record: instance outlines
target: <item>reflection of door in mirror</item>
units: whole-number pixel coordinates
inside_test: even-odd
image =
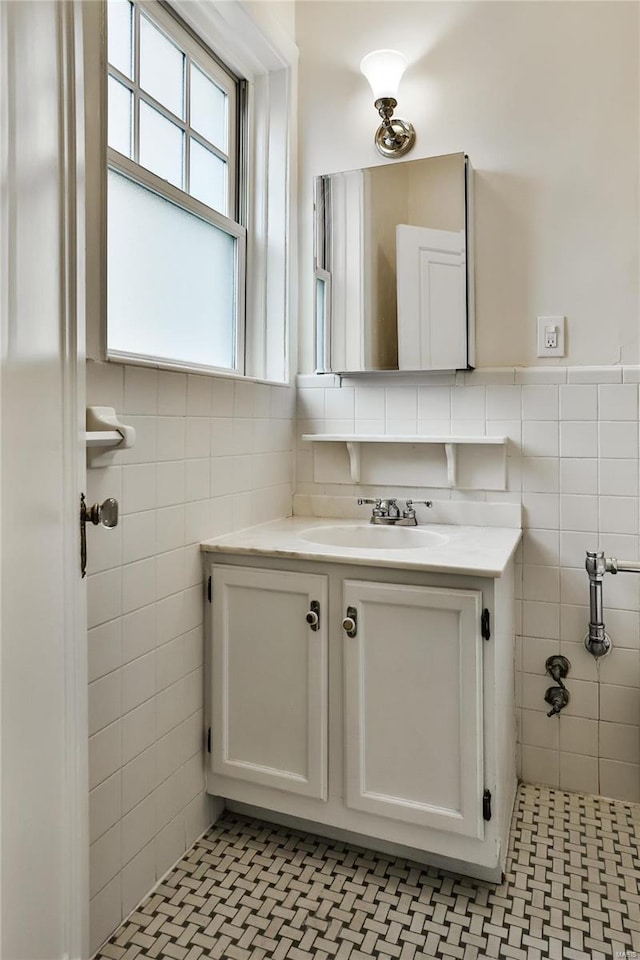
[[[429,369],[434,370],[451,370],[467,365],[465,280],[465,242],[464,231],[450,231],[400,224],[396,228],[397,278],[397,303],[398,369],[403,370]]]
[[[467,306],[472,302],[469,203],[470,169],[464,153],[385,165],[317,178],[316,189],[316,229],[316,282],[323,282],[326,295],[322,312],[316,311],[316,362],[318,371],[351,372],[466,368],[472,361],[472,318]]]

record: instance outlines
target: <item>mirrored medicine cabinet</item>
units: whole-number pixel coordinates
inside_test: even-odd
[[[474,366],[472,168],[464,152],[319,176],[315,182],[315,344],[317,373],[349,373],[467,369]]]

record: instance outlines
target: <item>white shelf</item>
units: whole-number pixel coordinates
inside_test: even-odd
[[[361,479],[361,453],[363,444],[402,444],[406,445],[437,444],[444,447],[447,464],[447,485],[452,488],[457,486],[457,447],[466,445],[502,447],[504,451],[503,456],[505,479],[506,486],[506,450],[507,438],[503,436],[478,436],[456,435],[437,436],[431,435],[385,435],[351,434],[306,434],[302,436],[303,441],[316,442],[345,443],[349,454],[351,479],[352,483],[359,483]]]

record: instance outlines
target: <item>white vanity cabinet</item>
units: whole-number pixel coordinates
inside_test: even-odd
[[[513,687],[513,563],[509,560],[500,578],[446,574],[431,571],[230,552],[218,546],[207,555],[205,575],[211,578],[207,617],[207,720],[210,750],[206,789],[236,810],[487,879],[498,880],[504,867],[509,823],[515,791],[515,728]],[[313,600],[320,622],[308,622]]]

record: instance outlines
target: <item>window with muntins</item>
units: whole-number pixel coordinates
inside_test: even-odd
[[[108,0],[108,153],[107,356],[201,369],[244,373],[244,310],[246,227],[240,220],[244,185],[239,174],[239,81],[162,5],[152,1]]]

